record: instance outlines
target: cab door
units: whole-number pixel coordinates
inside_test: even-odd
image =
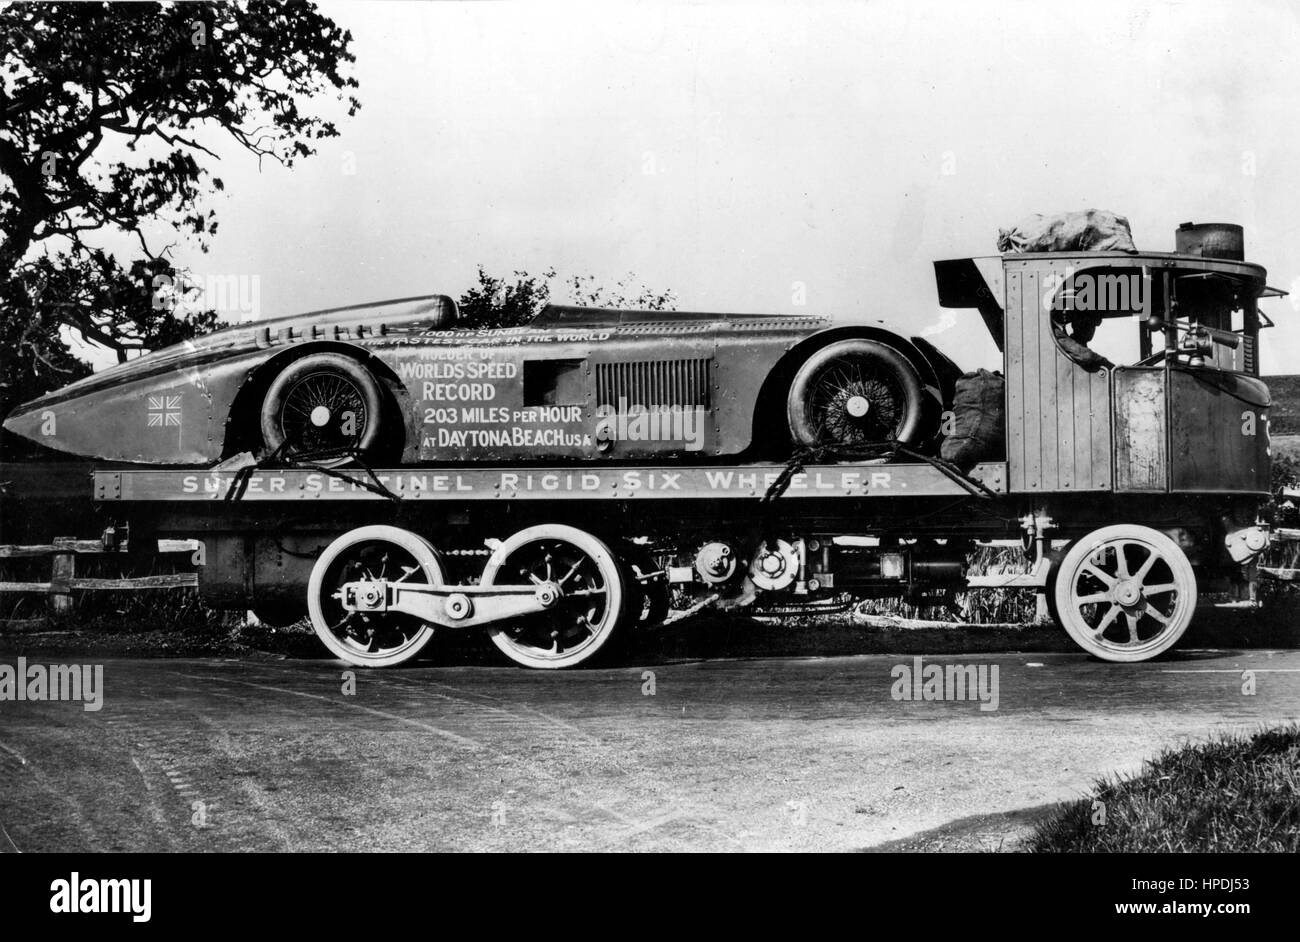
[[[1007,452],[1009,488],[1012,492],[1042,492],[1103,491],[1112,489],[1111,396],[1111,369],[1088,370],[1064,355],[1051,332],[1050,309],[1054,286],[1062,283],[1071,269],[1069,259],[1004,259],[1006,291],[1004,349],[1008,425]]]

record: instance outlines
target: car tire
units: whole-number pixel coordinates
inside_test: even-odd
[[[265,453],[289,460],[295,459],[330,466],[345,464],[357,456],[371,455],[379,444],[383,414],[383,400],[380,385],[368,369],[353,358],[337,353],[319,353],[303,357],[289,364],[274,377],[263,399],[260,416],[261,432]]]
[[[794,444],[811,448],[866,446],[891,441],[914,445],[923,437],[925,421],[925,391],[917,370],[904,355],[892,347],[875,340],[858,338],[835,342],[813,353],[799,368],[792,381],[787,395],[787,417]]]

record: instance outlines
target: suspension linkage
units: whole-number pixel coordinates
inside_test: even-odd
[[[361,580],[343,584],[335,595],[346,611],[362,613],[394,612],[408,614],[442,627],[471,627],[546,611],[574,593],[566,593],[557,583],[549,581],[523,585],[481,585],[451,586],[423,583],[377,580]]]

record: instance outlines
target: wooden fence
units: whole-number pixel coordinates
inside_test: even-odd
[[[101,540],[84,540],[62,537],[49,544],[21,545],[0,545],[0,560],[51,556],[51,574],[48,582],[0,581],[0,592],[44,593],[48,595],[51,610],[57,613],[67,611],[71,608],[73,591],[121,591],[190,588],[198,586],[198,573],[179,573],[123,578],[89,578],[76,576],[76,561],[79,556],[94,556],[125,555],[121,550],[109,547]],[[158,554],[195,553],[202,551],[202,542],[195,540],[160,540],[156,542]]]

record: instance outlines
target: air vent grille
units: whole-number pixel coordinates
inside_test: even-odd
[[[689,359],[596,363],[596,388],[597,406],[624,407],[710,407],[709,360],[704,358]]]

